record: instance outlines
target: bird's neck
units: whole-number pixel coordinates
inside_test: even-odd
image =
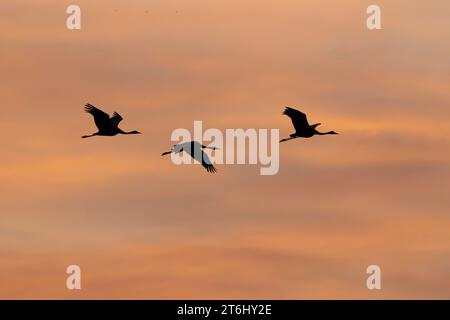
[[[120,129],[119,130],[121,131],[118,131],[122,134],[126,134],[124,135],[131,134],[135,134],[138,132],[132,131],[126,132]]]

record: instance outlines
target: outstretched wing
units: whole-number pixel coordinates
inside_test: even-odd
[[[101,131],[110,126],[110,118],[108,114],[88,103],[88,104],[85,105],[85,112],[90,113],[94,118],[95,123],[100,132]]]
[[[114,127],[118,127],[118,124],[124,119],[116,112],[114,112],[112,117],[110,119],[111,125],[116,126]]]
[[[211,173],[215,173],[216,169],[212,164],[208,156],[202,149],[202,145],[199,143],[195,141],[190,141],[192,142],[187,142],[182,144],[183,146],[183,150],[202,165],[207,171]]]
[[[216,173],[217,170],[216,169],[212,164],[207,154],[202,150],[202,161],[201,163],[204,168],[210,173]]]
[[[304,113],[298,110],[288,107],[287,106],[283,112],[284,115],[286,115],[291,118],[291,120],[296,131],[296,132],[300,132],[308,128],[308,130],[310,126],[308,122],[307,117]]]

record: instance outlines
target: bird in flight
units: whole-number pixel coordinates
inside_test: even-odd
[[[180,144],[174,145],[171,150],[163,153],[160,155],[162,156],[173,153],[180,153],[184,151],[188,153],[191,157],[201,163],[204,168],[210,173],[216,173],[216,168],[212,164],[207,154],[202,150],[206,148],[213,150],[219,149],[217,147],[205,146],[196,141],[185,142]]]
[[[106,113],[92,105],[88,103],[85,106],[85,112],[90,113],[94,118],[95,123],[99,131],[90,135],[85,135],[80,138],[86,138],[94,136],[114,136],[118,134],[141,134],[141,132],[137,131],[123,132],[118,126],[123,119],[117,112],[114,112],[112,118]]]
[[[316,130],[316,127],[320,125],[320,123],[309,125],[306,115],[302,112],[298,110],[288,107],[286,107],[283,114],[291,118],[291,120],[296,131],[287,138],[280,140],[280,143],[286,141],[300,137],[305,138],[309,138],[315,135],[339,134],[334,131],[324,132],[320,132]]]

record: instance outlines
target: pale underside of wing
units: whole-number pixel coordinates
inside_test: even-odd
[[[202,149],[202,145],[196,142],[192,142],[185,146],[183,146],[183,151],[187,152],[190,156],[200,163],[207,171],[211,173],[215,173],[217,171],[216,169],[211,162],[208,156]]]

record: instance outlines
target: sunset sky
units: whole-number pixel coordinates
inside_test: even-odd
[[[1,147],[0,168],[0,298],[175,299],[245,299],[413,299],[450,298],[450,25],[448,0],[341,0],[249,0],[237,1],[173,0],[97,1],[17,0],[0,2]],[[279,128],[281,138],[293,132],[290,120],[281,114],[286,105],[305,111],[312,123],[322,122],[321,131],[335,130],[341,134],[289,141],[280,145],[280,168],[277,175],[261,176],[257,165],[217,165],[218,173],[212,176],[199,166],[177,166],[159,155],[173,145],[169,138],[174,128],[192,129],[194,120],[202,120],[204,128]],[[79,138],[96,131],[92,117],[82,111],[86,102],[123,116],[122,130],[140,130],[143,135]],[[66,290],[66,266],[73,264],[81,266],[82,291]],[[66,7],[74,2],[81,7],[82,30],[66,29]],[[382,30],[368,31],[366,8],[375,2],[382,10]],[[382,271],[382,289],[370,291],[366,286],[366,266],[379,265]]]

